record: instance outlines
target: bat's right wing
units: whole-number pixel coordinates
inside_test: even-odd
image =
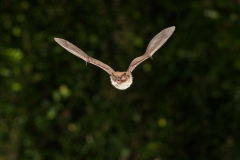
[[[101,68],[111,75],[115,72],[111,67],[89,56],[80,49],[71,43],[63,39],[58,38],[54,38],[55,41],[64,48],[73,54],[82,59],[87,62],[85,63],[87,64],[88,62],[93,64]]]
[[[146,50],[145,54],[141,56],[134,59],[131,63],[128,69],[128,72],[132,72],[135,68],[138,65],[145,60],[151,57],[152,57],[153,54],[165,43],[172,34],[174,32],[175,28],[174,26],[172,27],[170,27],[163,30],[154,37],[150,42]]]

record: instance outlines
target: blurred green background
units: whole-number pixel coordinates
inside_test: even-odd
[[[0,48],[1,54],[0,73],[1,79],[0,96],[0,160],[77,160],[81,159],[92,160],[171,160],[175,159],[184,160],[240,160],[240,16],[240,0],[218,0],[152,1],[90,0],[86,1],[80,0],[71,1],[65,0],[48,0],[25,1],[7,0],[1,2],[0,9]],[[162,30],[171,26],[176,26],[176,30],[164,46],[154,54],[153,60],[149,59],[140,64],[133,72],[133,84],[129,89],[122,91],[115,89],[110,83],[109,75],[101,69],[91,64],[86,65],[84,61],[71,54],[57,44],[53,38],[58,37],[70,41],[91,56],[104,62],[117,71],[125,71],[132,60],[136,57],[142,55],[151,39]]]

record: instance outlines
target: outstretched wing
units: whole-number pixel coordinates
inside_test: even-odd
[[[146,50],[145,54],[141,56],[134,59],[131,63],[128,69],[128,72],[132,72],[135,68],[138,65],[142,62],[150,57],[152,57],[153,54],[165,43],[172,34],[174,32],[175,28],[175,26],[171,27],[170,27],[163,30],[154,37],[150,42]]]
[[[55,41],[64,48],[73,54],[82,59],[87,62],[85,63],[87,64],[88,62],[93,64],[101,68],[111,75],[115,72],[112,68],[105,64],[100,61],[97,60],[89,56],[80,49],[71,43],[63,39],[58,38],[54,38]]]

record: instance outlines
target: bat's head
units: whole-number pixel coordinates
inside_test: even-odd
[[[127,72],[116,72],[114,73],[110,76],[110,78],[111,82],[113,86],[114,86],[118,89],[123,90],[129,88],[132,83],[132,77],[131,73]]]

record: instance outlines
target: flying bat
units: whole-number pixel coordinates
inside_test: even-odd
[[[55,41],[64,48],[76,56],[82,59],[87,63],[91,63],[101,68],[107,72],[110,76],[110,80],[113,86],[120,90],[124,90],[128,88],[129,88],[133,81],[132,75],[132,71],[142,62],[147,59],[151,57],[152,59],[153,54],[165,43],[175,30],[175,26],[173,26],[163,30],[154,37],[150,42],[146,50],[145,54],[141,56],[134,59],[131,63],[127,71],[123,72],[116,71],[116,72],[109,66],[102,62],[89,56],[80,49],[71,43],[63,39],[59,38],[54,38]]]

